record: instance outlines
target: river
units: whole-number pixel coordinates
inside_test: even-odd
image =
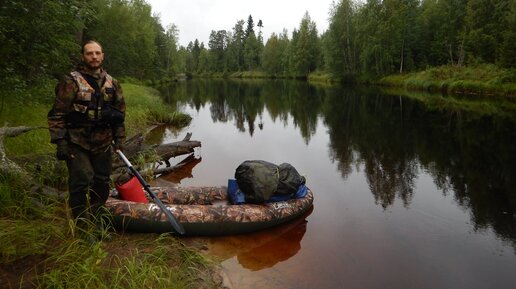
[[[228,178],[233,178],[237,165],[246,160],[264,160],[278,164],[285,162],[292,164],[306,179],[314,194],[313,210],[298,220],[272,229],[246,235],[202,238],[210,252],[219,258],[232,288],[469,288],[516,288],[516,113],[494,113],[489,103],[479,99],[476,104],[483,109],[458,109],[447,104],[449,97],[439,97],[441,105],[429,105],[413,98],[383,92],[373,87],[316,86],[300,81],[268,80],[195,80],[180,83],[160,90],[167,102],[192,116],[194,121],[182,130],[163,129],[156,141],[169,142],[182,139],[187,132],[192,132],[192,139],[201,141],[202,146],[195,154],[201,160],[181,177],[163,177],[162,181],[178,182],[182,185],[226,185]]]

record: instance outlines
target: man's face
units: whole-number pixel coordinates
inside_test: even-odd
[[[96,43],[89,43],[84,46],[84,52],[81,57],[82,57],[83,62],[87,65],[87,67],[94,70],[100,68],[102,64],[104,57],[104,53],[102,52],[102,48]]]

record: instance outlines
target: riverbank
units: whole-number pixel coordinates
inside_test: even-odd
[[[16,288],[222,288],[216,262],[201,253],[199,248],[187,246],[172,235],[145,235],[104,232],[113,238],[90,245],[78,237],[73,223],[68,217],[63,202],[50,197],[39,196],[36,204],[27,181],[15,173],[0,174],[0,287]],[[45,163],[30,163],[21,165],[34,176],[33,180],[57,187],[63,186],[66,178],[66,171],[63,164],[52,157],[55,149],[49,142],[48,129],[38,129],[17,137],[4,139],[6,151],[9,158],[40,156],[45,156]],[[126,119],[127,135],[133,135],[144,130],[153,123],[164,122],[181,126],[190,122],[190,116],[174,111],[164,103],[155,90],[145,87],[128,83],[123,83],[128,108]],[[35,89],[1,93],[0,122],[12,126],[26,125],[46,127],[46,115],[53,101],[53,85],[44,85]]]
[[[378,81],[378,84],[385,86],[400,87],[410,90],[416,90],[446,94],[480,96],[490,96],[516,98],[516,69],[505,69],[492,65],[481,65],[479,66],[465,67],[445,66],[430,68],[420,72],[386,76]]]
[[[420,91],[450,95],[499,97],[508,98],[516,98],[516,69],[506,69],[498,67],[494,65],[478,65],[469,67],[446,66],[434,67],[419,72],[391,75],[376,79],[369,77],[348,75],[345,79],[338,79],[330,73],[323,71],[316,71],[311,73],[306,77],[294,77],[286,75],[273,75],[260,71],[253,71],[199,74],[190,75],[194,78],[210,78],[279,79],[305,79],[310,82],[319,84],[330,85],[341,82],[363,84],[373,84],[388,87],[393,87],[406,89],[410,91]]]

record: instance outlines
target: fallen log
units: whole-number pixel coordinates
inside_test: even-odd
[[[23,170],[14,162],[7,158],[5,151],[4,142],[4,137],[14,137],[22,134],[36,129],[40,129],[42,127],[31,127],[23,126],[13,127],[9,127],[8,128],[6,124],[4,127],[0,128],[0,172],[6,173],[7,172],[13,172],[21,173]]]
[[[166,163],[167,167],[170,167],[170,163],[169,160],[170,158],[194,152],[194,148],[201,147],[200,141],[192,141],[190,140],[192,133],[187,133],[184,139],[180,141],[160,145],[156,148],[156,152],[162,161]]]
[[[168,179],[172,177],[169,176],[175,176],[171,178],[180,180],[188,177],[192,177],[192,171],[193,167],[202,161],[202,158],[198,158],[192,153],[180,162],[173,166],[159,168],[161,167],[139,170],[140,174],[149,176],[150,175],[155,177]],[[128,181],[132,176],[126,172],[121,173],[116,173],[111,176],[115,183],[124,183]],[[173,183],[179,183],[175,182],[168,180]]]
[[[0,128],[0,173],[5,175],[10,174],[18,174],[22,178],[29,184],[31,193],[35,194],[44,195],[51,197],[56,197],[60,199],[64,198],[63,194],[58,190],[54,188],[43,185],[38,182],[34,181],[33,177],[26,171],[15,162],[11,160],[7,157],[5,152],[4,141],[5,137],[15,137],[22,134],[33,130],[40,129],[47,129],[44,127],[29,127],[25,126],[11,127],[3,126],[5,127]],[[35,205],[43,205],[34,199]]]
[[[141,134],[134,136],[124,142],[124,154],[130,159],[134,158],[138,153],[143,154],[146,162],[157,162],[160,164],[165,163],[169,168],[171,165],[169,160],[173,157],[193,153],[195,148],[201,147],[201,141],[190,140],[192,133],[187,133],[183,140],[175,142],[156,145],[145,146],[144,141],[144,136]],[[120,174],[120,169],[125,167],[122,161],[115,156],[113,166],[114,172]],[[150,155],[150,157],[145,158],[146,153]],[[135,168],[139,169],[136,165]]]
[[[174,166],[170,166],[162,168],[157,168],[153,170],[154,175],[160,175],[169,174],[173,172],[177,171],[187,166],[189,166],[192,168],[202,160],[202,158],[196,158],[193,153],[187,157],[183,160]],[[191,168],[190,170],[190,177],[191,175]]]

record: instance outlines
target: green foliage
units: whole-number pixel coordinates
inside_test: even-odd
[[[514,67],[516,44],[516,5],[514,1],[464,0],[427,0],[423,1],[389,0],[385,1],[369,0],[364,3],[358,1],[340,0],[331,7],[329,28],[322,37],[322,46],[324,58],[324,68],[338,77],[344,78],[351,73],[360,77],[371,75],[378,77],[390,74],[423,69],[429,66],[476,64],[483,63],[500,64],[506,67]]]
[[[36,1],[11,1],[2,1],[0,12],[0,51],[4,56],[0,64],[0,77],[3,81],[3,86],[21,87],[27,82],[34,81],[45,75],[60,73],[67,70],[70,65],[70,56],[79,49],[75,34],[82,29],[82,23],[80,19],[87,10],[80,0],[72,0],[54,1],[50,0]]]
[[[355,30],[357,29],[353,23],[356,12],[355,4],[349,0],[341,1],[339,5],[335,4],[334,5],[331,10],[331,14],[330,27],[323,40],[323,47],[326,65],[327,70],[338,77],[342,77],[347,74],[351,74],[358,73],[358,60],[357,33]]]
[[[95,21],[90,24],[85,35],[86,39],[96,39],[103,45],[103,49],[106,55],[105,65],[112,74],[119,75],[132,76],[141,79],[148,78],[148,73],[152,70],[155,59],[157,55],[157,47],[155,42],[158,32],[156,29],[155,20],[151,15],[151,7],[145,1],[139,0],[130,1],[116,0],[103,1],[97,8]]]
[[[445,64],[462,65],[464,58],[464,25],[467,0],[455,1],[457,0],[446,0],[442,1],[428,0],[422,3],[420,13],[418,17],[418,25],[421,31],[419,37],[421,43],[420,48],[420,54],[417,61],[421,63],[420,67],[427,65],[440,65]]]
[[[454,66],[444,66],[432,68],[421,72],[402,75],[394,75],[382,78],[380,82],[385,85],[400,86],[421,89],[429,91],[462,94],[478,94],[487,95],[492,94],[502,96],[516,96],[516,71],[513,69],[502,69],[493,65],[481,65],[479,66],[462,68]]]
[[[105,66],[112,75],[119,76],[130,76],[141,80],[173,76],[184,68],[177,51],[177,29],[173,24],[165,29],[161,26],[159,18],[152,15],[150,5],[143,0],[94,0],[90,1],[74,0],[47,0],[37,1],[10,0],[2,2],[0,12],[0,52],[4,55],[9,55],[0,64],[0,77],[3,81],[3,87],[21,89],[49,76],[56,77],[66,73],[78,62],[81,43],[85,40],[96,39],[101,43],[106,54]]]
[[[320,47],[318,38],[318,34],[315,22],[312,21],[307,11],[301,21],[299,31],[294,32],[291,43],[292,47],[290,51],[291,55],[291,70],[295,76],[302,76],[306,77],[308,74],[316,69],[317,61],[320,54]]]
[[[285,74],[288,68],[284,64],[282,61],[282,57],[284,54],[289,44],[289,41],[287,37],[278,37],[274,32],[267,42],[264,48],[262,55],[262,66],[264,71],[272,75],[281,75]]]
[[[228,36],[226,31],[222,30],[216,31],[212,30],[210,34],[209,42],[210,54],[211,55],[209,67],[211,67],[211,71],[216,71],[218,72],[225,71],[225,55],[228,43]]]
[[[502,35],[503,41],[499,49],[499,61],[502,66],[507,67],[516,67],[516,1],[510,1],[507,8],[508,8],[505,14],[505,18],[507,25],[503,30]]]
[[[203,49],[204,51],[204,47],[200,45],[198,40],[197,39],[193,42],[194,43],[190,42],[187,48],[181,48],[180,50],[181,54],[180,56],[183,60],[184,58],[185,67],[184,71],[188,73],[193,73],[197,72],[199,68],[199,64],[200,54]]]
[[[260,56],[262,48],[261,44],[254,34],[254,32],[250,32],[250,33],[246,38],[244,42],[244,65],[245,69],[250,70],[257,69],[260,65]]]
[[[503,16],[506,13],[509,0],[494,1],[484,0],[469,0],[467,4],[467,12],[465,21],[466,29],[466,47],[472,61],[483,63],[494,63],[497,59],[497,46],[504,41],[502,39],[502,34],[507,26],[507,18]]]
[[[228,63],[228,71],[240,71],[244,69],[244,43],[245,37],[244,24],[244,20],[239,20],[233,28],[233,32],[232,37],[228,46],[228,51],[227,55]]]

